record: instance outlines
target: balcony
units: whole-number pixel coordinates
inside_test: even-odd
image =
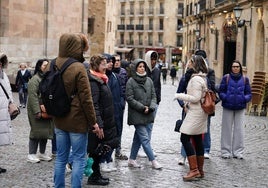
[[[144,25],[140,24],[138,25],[136,25],[136,30],[144,30]]]
[[[125,25],[117,25],[117,29],[120,30],[125,30]]]
[[[201,0],[199,1],[200,7],[200,11],[205,11],[206,9],[206,0]]]
[[[129,24],[128,26],[127,24],[127,30],[134,30],[134,25],[133,24]]]

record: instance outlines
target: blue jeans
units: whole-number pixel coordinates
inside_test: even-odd
[[[203,143],[204,149],[204,153],[210,153],[211,143],[210,130],[211,116],[209,116],[207,120],[207,133],[204,134],[204,139]]]
[[[132,144],[130,156],[130,159],[135,160],[137,156],[137,154],[141,145],[142,145],[144,151],[149,159],[149,161],[153,161],[155,158],[151,147],[150,140],[150,136],[151,134],[150,129],[151,131],[150,125],[152,124],[147,124],[145,125],[134,125],[135,127],[135,131]]]
[[[53,139],[51,140],[52,148],[52,154],[56,154],[57,149],[56,144],[56,135],[54,132]]]
[[[87,138],[88,134],[86,133],[74,133],[68,132],[55,128],[56,138],[57,152],[57,156],[55,161],[54,174],[54,178],[55,188],[61,188],[65,187],[65,167],[68,161],[71,147],[72,149],[73,163],[72,167],[71,186],[73,188],[78,188],[82,187],[82,180],[86,162]]]

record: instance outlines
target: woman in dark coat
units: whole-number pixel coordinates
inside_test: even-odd
[[[29,145],[29,153],[27,161],[33,163],[37,163],[41,160],[49,161],[53,159],[45,154],[46,147],[47,143],[47,139],[52,139],[54,133],[53,128],[54,130],[54,125],[52,119],[43,119],[41,115],[42,115],[41,108],[40,104],[42,104],[41,99],[39,92],[39,84],[43,76],[43,73],[46,68],[48,64],[48,60],[44,59],[39,59],[36,64],[34,75],[29,82],[28,87],[29,94],[28,95],[28,102],[27,107],[28,117],[31,129],[30,128]],[[39,146],[40,155],[36,155],[38,147]],[[44,105],[41,106],[44,108]]]
[[[108,78],[105,73],[107,65],[106,58],[101,55],[95,55],[91,57],[90,62],[91,69],[90,70],[89,77],[91,88],[93,101],[95,109],[97,119],[97,123],[104,133],[104,138],[100,139],[93,133],[89,132],[88,143],[88,152],[89,156],[93,158],[94,161],[92,167],[93,171],[92,175],[88,179],[88,184],[93,185],[105,185],[109,184],[109,179],[102,176],[100,172],[100,168],[99,164],[100,162],[101,156],[112,149],[117,147],[119,143],[117,136],[116,128],[114,118],[114,109],[112,97],[112,94],[108,86]]]

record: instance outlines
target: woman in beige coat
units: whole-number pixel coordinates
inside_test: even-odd
[[[203,100],[207,86],[206,74],[208,70],[206,64],[204,60],[201,56],[196,55],[192,57],[191,62],[194,72],[188,84],[187,89],[187,94],[183,93],[179,93],[175,94],[175,98],[185,101],[187,109],[186,116],[180,129],[181,135],[181,141],[185,149],[190,168],[190,171],[183,178],[184,181],[191,181],[197,177],[202,178],[204,177],[203,167],[204,161],[204,152],[202,140],[202,134],[207,131],[207,119],[208,115],[204,112],[201,106],[201,101]],[[191,137],[194,141],[194,145],[190,141]]]

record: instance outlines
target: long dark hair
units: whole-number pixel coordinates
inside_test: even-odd
[[[5,54],[1,54],[0,52],[0,63],[1,63],[3,68],[7,66],[8,62],[8,59],[6,55]]]
[[[197,73],[201,72],[204,73],[208,73],[208,69],[205,61],[203,57],[199,55],[194,55],[193,57],[192,55],[193,68],[196,74]]]
[[[36,64],[34,72],[34,75],[39,72],[40,73],[42,73],[41,67],[44,61],[50,62],[48,61],[50,60],[43,58],[45,59],[39,59]]]

